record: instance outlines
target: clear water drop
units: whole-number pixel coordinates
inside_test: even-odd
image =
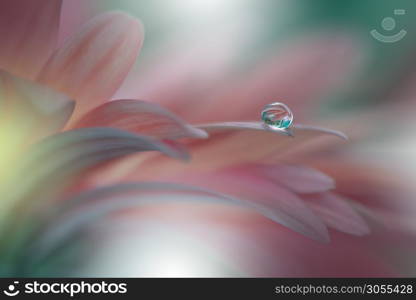
[[[266,126],[272,129],[286,129],[290,127],[293,121],[293,114],[289,108],[284,104],[279,102],[275,102],[270,104],[266,105],[261,113],[261,118]]]

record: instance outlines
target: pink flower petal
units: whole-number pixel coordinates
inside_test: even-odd
[[[2,0],[0,3],[0,35],[2,40],[0,50],[0,67],[8,71],[23,77],[34,79],[43,66],[46,61],[55,49],[57,40],[61,2],[60,0],[47,0],[37,1],[15,0]]]
[[[81,120],[74,125],[75,128],[86,127],[103,127],[105,126],[122,129],[142,134],[159,138],[166,138],[173,139],[185,137],[204,138],[208,136],[204,130],[196,128],[187,124],[182,120],[167,110],[155,104],[139,100],[115,100],[104,104],[87,113]]]
[[[326,227],[323,223],[306,205],[298,196],[290,191],[271,182],[266,178],[252,174],[246,169],[230,169],[220,172],[214,172],[202,173],[198,172],[185,174],[181,176],[167,177],[163,177],[163,181],[184,182],[213,190],[266,207],[278,218],[275,221],[297,232],[319,241],[324,242],[329,242],[329,236]]]
[[[179,148],[146,136],[142,136],[117,129],[95,127],[97,128],[84,128],[68,131],[51,136],[33,145],[32,146],[17,167],[16,178],[10,178],[11,182],[19,182],[19,191],[12,190],[12,196],[17,198],[26,195],[30,195],[35,197],[34,191],[38,188],[44,186],[49,189],[41,191],[47,194],[66,186],[91,169],[118,158],[139,152],[158,151],[172,158],[179,159],[185,161],[189,159],[188,153]],[[31,176],[25,176],[27,170],[31,170]]]
[[[310,162],[313,166],[323,171],[335,179],[337,183],[337,192],[374,209],[381,208],[391,212],[403,208],[403,203],[412,202],[411,198],[413,183],[412,177],[406,178],[403,176],[391,176],[391,169],[386,169],[365,158],[359,159],[349,157],[327,157],[323,156]],[[395,198],[395,202],[390,200]]]
[[[308,133],[308,131],[317,133],[326,134],[337,136],[342,139],[347,140],[348,138],[345,134],[339,131],[320,127],[316,126],[297,124],[293,125],[288,131],[282,130],[270,131],[264,127],[262,122],[223,122],[221,123],[212,123],[208,124],[198,125],[198,127],[206,130],[211,132],[220,131],[248,130],[252,130],[267,131],[284,135],[289,135],[294,136],[298,134]]]
[[[33,251],[38,253],[55,247],[72,236],[72,234],[92,222],[111,213],[128,208],[133,209],[139,206],[175,203],[181,205],[184,193],[194,197],[186,197],[185,201],[192,207],[191,203],[203,203],[212,204],[229,205],[238,206],[244,210],[236,209],[237,213],[246,210],[255,212],[275,222],[280,223],[300,232],[320,241],[328,242],[328,234],[324,225],[304,206],[298,206],[302,201],[287,194],[281,196],[288,196],[287,203],[298,210],[296,219],[292,219],[284,214],[279,207],[262,202],[248,201],[202,188],[172,183],[150,182],[128,183],[91,190],[72,197],[56,206],[50,207],[47,212],[48,222],[45,230],[41,231],[41,236],[37,238],[39,248]],[[230,212],[229,216],[233,218],[234,214]],[[166,198],[166,191],[170,196]],[[303,218],[297,219],[301,214]],[[304,213],[301,208],[305,209]]]
[[[313,127],[304,127],[294,130],[294,137],[288,136],[283,132],[278,132],[267,130],[258,122],[228,122],[226,123],[217,123],[195,126],[209,132],[209,138],[204,140],[191,140],[188,145],[192,156],[192,164],[185,165],[172,162],[160,156],[152,157],[145,161],[142,160],[123,162],[118,176],[122,177],[129,176],[138,176],[136,171],[139,163],[141,170],[147,170],[141,173],[149,176],[145,178],[136,178],[141,180],[155,178],[154,176],[186,173],[195,171],[212,170],[229,166],[263,162],[272,164],[282,160],[287,156],[299,148],[308,153],[308,143],[319,141],[323,138],[342,138],[346,136],[340,132]],[[313,148],[312,151],[316,152],[317,148]]]
[[[68,94],[77,100],[76,114],[88,110],[109,99],[118,88],[126,76],[136,59],[142,44],[143,36],[143,31],[140,21],[121,12],[111,12],[98,16],[85,25],[82,31],[67,41],[64,46],[56,51],[40,74],[39,80],[52,86]]]
[[[273,157],[272,163],[297,149],[323,137],[328,138],[335,138],[333,137],[345,138],[344,134],[340,132],[332,130],[314,127],[295,125],[293,131],[293,137],[288,136],[285,132],[266,130],[260,122],[228,122],[226,123],[216,123],[196,126],[199,128],[205,130],[209,133],[210,137],[208,140],[194,142],[189,146],[192,151],[193,161],[192,167],[207,168],[212,169],[216,167],[267,160]]]
[[[186,114],[189,121],[188,114],[192,115],[192,111],[185,107],[186,103],[204,102],[206,96],[212,93],[206,91],[217,90],[219,85],[226,84],[224,80],[231,70],[232,61],[236,56],[241,40],[237,35],[231,35],[226,31],[222,30],[200,39],[185,39],[171,36],[170,40],[153,51],[139,67],[132,70],[116,94],[115,98],[139,98],[158,103],[179,115]]]
[[[308,196],[302,197],[307,200],[307,203],[314,211],[318,215],[323,219],[328,226],[340,231],[354,235],[362,236],[370,233],[370,229],[362,217],[343,199],[339,196],[329,192]]]
[[[82,26],[96,15],[98,11],[97,3],[95,1],[77,0],[62,0],[62,5],[59,28],[58,47],[61,47],[65,41],[77,32],[81,30]]]
[[[270,178],[275,182],[287,188],[296,193],[313,193],[324,192],[334,188],[335,187],[335,183],[333,179],[327,175],[314,169],[298,165],[285,165],[281,164],[279,165],[256,165],[255,169]]]

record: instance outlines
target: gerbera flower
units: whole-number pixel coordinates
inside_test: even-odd
[[[210,96],[212,100],[192,111],[184,109],[188,98],[172,98],[168,103],[149,95],[149,99],[165,104],[173,113],[155,103],[139,100],[133,93],[126,99],[111,99],[121,86],[136,59],[143,40],[143,29],[139,21],[121,12],[111,12],[95,17],[61,46],[56,48],[61,1],[14,1],[0,2],[0,28],[3,38],[0,56],[2,99],[1,137],[3,145],[7,145],[1,152],[2,171],[0,175],[2,196],[1,229],[2,275],[15,276],[87,274],[95,270],[80,268],[90,254],[86,250],[96,245],[85,239],[88,230],[101,224],[102,216],[113,216],[105,220],[137,220],[141,224],[152,215],[180,228],[192,226],[189,235],[202,236],[222,254],[232,274],[255,275],[311,275],[310,262],[305,259],[305,269],[296,269],[293,264],[280,264],[268,254],[259,255],[274,247],[274,242],[285,241],[289,253],[295,245],[311,247],[310,256],[327,251],[330,258],[348,240],[358,239],[341,236],[334,247],[321,244],[330,242],[329,228],[356,236],[367,235],[370,231],[367,223],[346,199],[334,190],[335,180],[319,170],[303,165],[305,152],[309,155],[322,151],[328,139],[345,138],[343,134],[337,131],[294,123],[292,137],[265,129],[259,121],[246,121],[257,117],[265,101],[280,94],[275,87],[275,80],[283,86],[290,86],[279,69],[279,61],[262,67],[249,78]],[[328,63],[302,91],[297,90],[291,95],[297,99],[319,93],[348,69],[346,58],[352,45],[347,41],[325,37],[315,42],[297,45],[286,59],[286,70],[291,70],[291,78],[301,80],[308,69],[316,69],[322,58],[322,49],[332,48],[333,57],[324,56]],[[133,275],[160,275],[157,268],[148,265],[149,273],[143,272],[144,266],[134,264]],[[377,261],[370,261],[368,274],[380,274],[384,270]],[[168,84],[168,80],[156,89],[163,95],[169,94]],[[359,269],[337,260],[340,266],[355,274]],[[248,246],[246,254],[232,255],[237,247]],[[257,232],[263,237],[253,250],[253,238]],[[293,253],[292,259],[305,258],[305,253]],[[139,262],[149,250],[144,249],[136,258]],[[309,45],[310,53],[304,57],[304,44]],[[152,150],[121,160],[125,155]],[[197,269],[196,275],[204,275],[204,268]],[[230,227],[236,239],[230,242]],[[271,245],[263,244],[270,234]],[[156,249],[163,250],[164,245],[156,243]],[[183,275],[174,269],[169,275]],[[339,63],[340,55],[344,59],[343,68]],[[115,238],[111,235],[96,243]],[[302,160],[292,159],[295,152]],[[143,207],[138,213],[134,208],[138,206]],[[241,261],[249,257],[248,265]],[[182,239],[172,239],[173,244]],[[96,275],[103,271],[95,269]],[[206,245],[200,249],[211,249]],[[283,94],[290,95],[289,89]]]

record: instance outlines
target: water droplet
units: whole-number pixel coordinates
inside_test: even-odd
[[[285,129],[290,127],[293,121],[293,115],[291,111],[284,103],[275,102],[270,104],[266,105],[261,113],[261,118],[267,127],[274,129]]]

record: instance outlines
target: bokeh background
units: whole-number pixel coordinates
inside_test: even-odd
[[[157,204],[136,210],[127,210],[116,216],[93,224],[86,235],[78,236],[50,255],[47,261],[37,267],[37,273],[24,275],[91,276],[416,276],[416,263],[413,257],[416,246],[416,204],[413,180],[416,174],[416,122],[414,116],[416,101],[416,2],[411,0],[357,0],[347,1],[313,0],[72,0],[64,1],[61,20],[59,45],[79,30],[86,21],[103,12],[121,10],[141,20],[145,30],[145,40],[138,59],[126,80],[113,98],[120,99],[131,97],[161,104],[193,124],[214,121],[259,121],[259,113],[265,103],[276,101],[287,103],[293,110],[296,122],[324,126],[345,132],[350,138],[349,142],[320,148],[312,144],[313,156],[304,155],[290,157],[289,161],[314,167],[337,179],[337,192],[358,201],[356,209],[366,218],[374,222],[371,235],[359,237],[333,232],[333,243],[328,245],[312,241],[280,226],[278,230],[245,212],[234,213],[234,207],[186,206],[187,195],[176,196],[159,194],[150,199],[162,200],[178,198],[178,204]],[[406,34],[396,42],[388,43],[379,40],[370,34],[374,30],[389,37],[405,29]],[[218,111],[218,105],[210,112],[211,105],[225,90],[228,104]],[[117,175],[115,171],[108,176],[94,178],[103,186]],[[197,161],[197,168],[211,163]],[[403,10],[404,14],[394,14],[397,9]]]
[[[383,168],[398,181],[409,183],[416,173],[416,161],[415,124],[413,115],[416,98],[416,63],[415,59],[416,39],[415,21],[416,3],[411,0],[385,1],[373,0],[362,1],[300,0],[259,1],[247,0],[160,0],[146,1],[128,0],[116,1],[108,0],[96,1],[83,1],[83,11],[68,16],[69,26],[63,29],[70,33],[76,30],[82,20],[108,10],[123,10],[143,21],[145,29],[145,43],[133,71],[139,74],[144,70],[141,80],[137,79],[137,96],[146,100],[160,102],[169,107],[170,95],[147,90],[149,70],[155,69],[151,76],[175,83],[174,76],[183,76],[184,71],[190,77],[179,96],[193,97],[196,104],[200,101],[206,101],[205,94],[210,93],[231,78],[250,72],[273,55],[285,51],[289,45],[303,39],[313,39],[323,33],[333,35],[334,40],[339,36],[347,36],[352,45],[351,68],[335,87],[328,87],[328,93],[307,100],[314,104],[297,103],[308,108],[297,118],[313,124],[342,124],[339,129],[349,128],[346,133],[352,136],[352,141],[344,155],[357,161]],[[242,275],[241,271],[232,269],[210,270],[211,265],[224,265],[217,262],[197,266],[201,262],[216,256],[199,250],[194,262],[188,247],[174,247],[172,257],[145,249],[143,253],[153,253],[155,257],[139,259],[137,266],[143,266],[143,261],[161,260],[160,269],[156,270],[156,274],[193,276],[202,273],[206,275]],[[416,275],[416,266],[411,257],[412,247],[401,240],[394,251],[402,259],[398,263],[401,275]],[[369,32],[375,29],[384,35],[391,35],[405,29],[407,33],[404,38],[394,43],[384,43],[374,38]],[[301,89],[309,77],[319,76],[319,67],[311,70],[292,89]],[[388,30],[382,27],[383,19],[388,17],[395,18],[395,28]],[[286,99],[283,91],[275,95],[278,100],[293,102],[297,99]],[[405,15],[394,15],[394,9],[405,9]],[[158,73],[166,70],[155,66],[168,65],[169,74]],[[174,239],[169,245],[187,245]],[[412,203],[412,192],[404,197]],[[408,208],[410,218],[414,212],[411,204]],[[143,271],[143,275],[155,274],[155,270],[150,267],[150,274]],[[357,179],[357,186],[368,184]],[[163,241],[167,230],[160,230]],[[396,196],[392,193],[389,200],[394,201]],[[98,260],[97,266],[102,266],[102,260]],[[414,229],[416,223],[408,225]],[[304,48],[305,55],[310,49]],[[321,64],[326,64],[324,56]],[[357,134],[365,133],[356,139]],[[328,48],[328,57],[332,50]],[[296,119],[296,103],[294,109]],[[238,107],[238,98],[235,103]]]
[[[197,80],[210,82],[212,90],[216,83],[233,75],[251,71],[255,66],[275,53],[284,52],[286,46],[294,41],[321,33],[347,34],[354,40],[357,52],[353,62],[358,64],[341,85],[316,101],[307,116],[315,122],[330,119],[337,119],[379,110],[386,110],[388,105],[403,102],[402,110],[396,111],[389,117],[371,119],[372,124],[379,124],[379,135],[372,135],[359,145],[361,151],[377,152],[377,156],[369,155],[369,159],[376,158],[400,168],[406,173],[416,168],[413,157],[412,112],[405,113],[404,107],[413,101],[414,95],[410,91],[415,79],[414,53],[416,46],[415,18],[413,14],[416,4],[412,0],[384,1],[371,0],[363,1],[297,0],[293,1],[207,0],[138,1],[132,0],[115,1],[107,0],[100,1],[88,0],[80,3],[64,3],[68,11],[74,10],[64,21],[63,33],[72,33],[81,27],[82,22],[99,13],[112,10],[123,10],[140,19],[144,25],[146,38],[135,68],[148,70],[154,68],[157,62],[172,64],[170,60],[192,61],[192,66],[186,71],[196,75]],[[395,43],[384,43],[375,39],[369,32],[374,29],[387,36],[395,34],[401,30],[406,30],[406,36]],[[146,97],[146,80],[137,80],[138,96]],[[383,29],[382,22],[387,17],[394,18],[396,26],[390,30]],[[394,9],[405,9],[405,15],[394,15]],[[182,70],[179,63],[171,65],[179,74]],[[173,70],[169,78],[175,76]]]

